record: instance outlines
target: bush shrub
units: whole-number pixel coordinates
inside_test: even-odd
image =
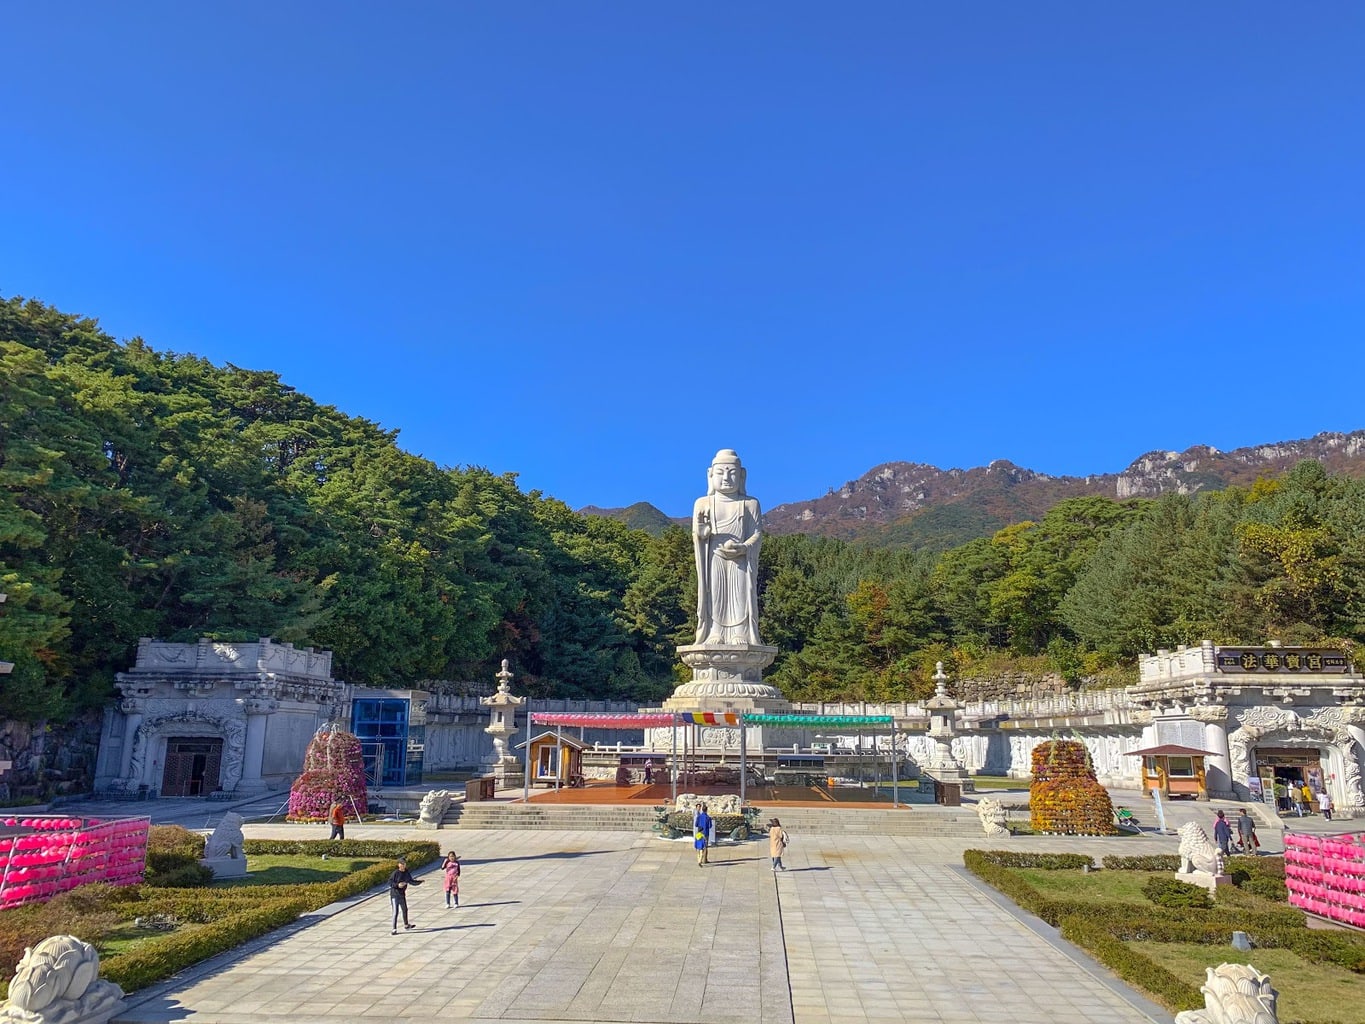
[[[1102,859],[1103,868],[1111,870],[1148,871],[1162,871],[1175,872],[1181,867],[1181,858],[1174,854],[1161,854],[1157,855],[1130,856],[1108,855]]]
[[[1122,978],[1151,995],[1154,999],[1173,1012],[1204,1008],[1204,999],[1199,988],[1182,980],[1110,932],[1105,925],[1084,915],[1070,915],[1061,922],[1061,933],[1064,938],[1085,949]]]
[[[1153,875],[1144,883],[1142,891],[1149,900],[1161,907],[1208,910],[1213,908],[1213,900],[1204,888],[1163,875]]]
[[[197,863],[202,856],[206,840],[204,836],[177,825],[153,825],[149,831],[145,879],[146,884],[157,886],[182,887],[207,884],[213,878],[212,872]]]
[[[433,842],[406,842],[387,840],[295,840],[247,839],[244,843],[244,852],[248,855],[269,855],[336,856],[366,859],[382,858],[392,860],[402,856],[407,858],[410,868],[422,866],[441,857],[440,846]]]
[[[130,992],[161,980],[189,966],[258,937],[295,920],[302,913],[312,908],[304,897],[292,896],[261,903],[198,929],[171,934],[101,963],[100,974]]]
[[[994,865],[1009,868],[1029,868],[1041,870],[1080,870],[1087,867],[1094,869],[1095,865],[1092,857],[1082,854],[1036,853],[996,850],[987,851],[977,850],[969,850],[964,852],[964,859],[969,855],[974,855]]]
[[[1365,975],[1365,935],[1350,932],[1309,930],[1303,913],[1288,907],[1266,907],[1263,899],[1244,889],[1221,888],[1214,908],[1192,915],[1187,907],[1140,906],[1135,904],[1045,897],[1013,867],[1039,868],[1036,858],[1053,856],[970,850],[963,855],[967,868],[1016,902],[1022,908],[1061,928],[1064,937],[1085,949],[1111,969],[1173,1011],[1203,1007],[1199,989],[1170,973],[1127,943],[1141,941],[1226,947],[1234,930],[1246,931],[1254,947],[1286,949],[1310,962],[1330,964]],[[1263,885],[1274,882],[1283,869],[1269,858],[1240,858],[1243,876]],[[1156,881],[1184,887],[1177,879],[1150,879]],[[1106,858],[1106,867],[1113,869],[1116,859]]]
[[[177,854],[196,860],[203,857],[206,840],[205,836],[178,825],[152,825],[149,830],[147,846],[149,857],[153,854]]]
[[[195,862],[154,871],[149,871],[145,877],[145,884],[157,888],[186,888],[208,886],[215,877],[212,870]]]

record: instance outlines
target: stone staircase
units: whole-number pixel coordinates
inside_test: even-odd
[[[760,805],[760,826],[775,814],[792,834],[882,835],[971,838],[983,837],[983,829],[975,812],[927,806],[893,811],[879,809],[767,807]],[[651,806],[589,805],[533,805],[499,802],[454,803],[443,818],[442,828],[475,829],[531,829],[650,832],[656,820]]]
[[[926,806],[895,810],[794,807],[764,807],[760,804],[760,825],[776,815],[781,821],[783,828],[792,834],[827,835],[882,835],[967,838],[984,838],[984,832],[978,816],[972,811]]]
[[[544,805],[496,802],[476,802],[453,804],[443,819],[442,826],[463,829],[529,829],[650,832],[655,820],[655,814],[651,806],[578,805]]]

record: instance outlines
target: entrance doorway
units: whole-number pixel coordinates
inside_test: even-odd
[[[205,796],[219,789],[222,739],[201,737],[172,737],[167,740],[166,759],[160,795],[164,797]]]
[[[1266,802],[1274,804],[1278,814],[1292,814],[1301,805],[1304,812],[1311,813],[1316,810],[1316,799],[1306,803],[1302,801],[1301,790],[1306,784],[1313,795],[1322,790],[1323,783],[1322,752],[1317,748],[1258,748],[1254,752],[1258,773],[1261,778]]]

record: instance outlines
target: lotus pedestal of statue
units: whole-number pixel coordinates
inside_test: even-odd
[[[663,706],[666,711],[728,711],[745,713],[789,710],[791,705],[776,687],[762,682],[762,670],[772,663],[779,649],[772,646],[748,644],[695,644],[677,648],[680,659],[693,670],[693,681],[678,686]]]

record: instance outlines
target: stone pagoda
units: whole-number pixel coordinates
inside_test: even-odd
[[[517,708],[526,703],[526,698],[511,695],[510,684],[513,677],[507,659],[502,659],[500,672],[495,677],[499,680],[498,690],[492,696],[480,698],[480,704],[490,709],[490,724],[483,730],[493,738],[494,750],[490,770],[495,776],[497,789],[522,787],[524,783],[524,770],[520,761],[509,751],[508,740],[517,730],[515,722]]]

